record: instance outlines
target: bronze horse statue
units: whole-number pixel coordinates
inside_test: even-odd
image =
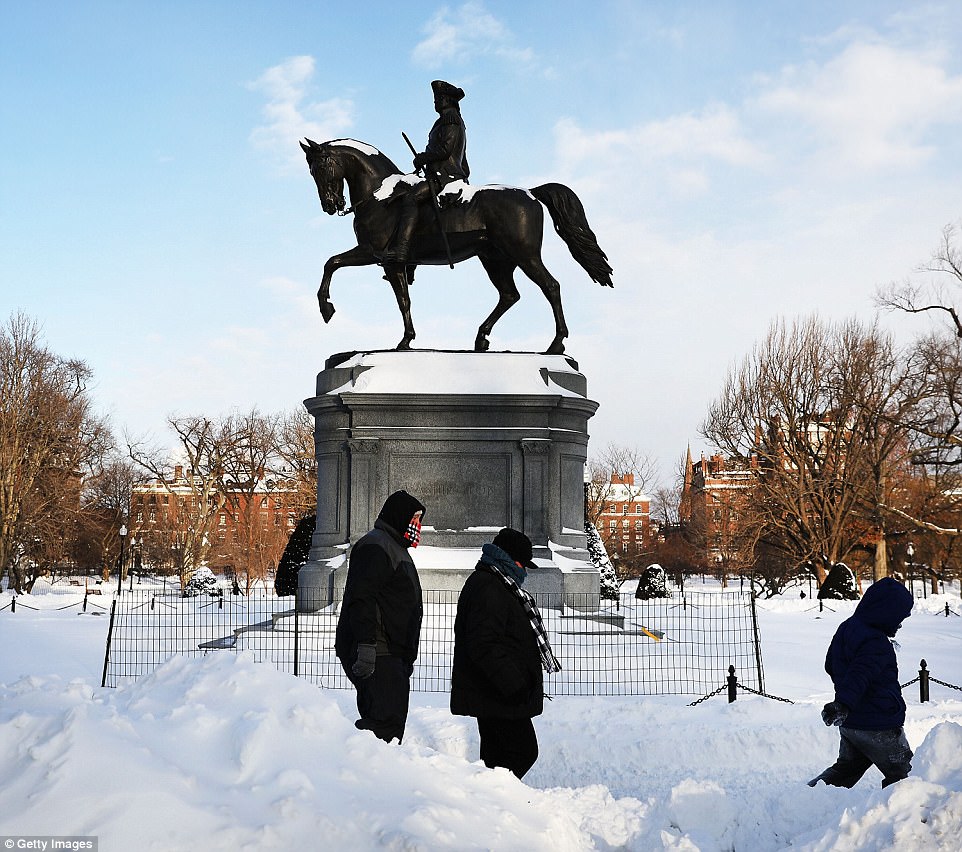
[[[396,349],[409,349],[415,334],[410,312],[409,286],[417,264],[441,265],[477,257],[500,295],[497,305],[478,329],[474,351],[487,351],[493,325],[520,297],[512,275],[518,267],[542,290],[553,310],[556,333],[545,354],[562,354],[568,332],[562,309],[559,283],[543,265],[541,254],[545,205],[556,228],[572,255],[594,281],[610,288],[612,268],[589,226],[581,202],[571,188],[551,182],[529,190],[498,186],[471,186],[461,181],[449,184],[440,194],[440,219],[445,235],[438,230],[436,211],[421,209],[408,260],[404,266],[383,262],[382,257],[393,241],[401,206],[394,203],[414,176],[403,174],[387,156],[368,144],[349,139],[341,139],[319,144],[309,139],[301,143],[324,210],[328,215],[353,213],[357,246],[327,259],[318,293],[319,310],[327,323],[335,312],[329,297],[332,275],[339,268],[380,264],[395,294],[404,321],[404,334]],[[350,207],[345,210],[344,183],[348,186]]]

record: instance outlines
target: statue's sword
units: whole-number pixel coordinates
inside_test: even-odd
[[[442,226],[439,202],[434,183],[427,167],[424,167],[424,172],[429,188],[437,225],[440,231],[448,262],[451,269],[455,268],[446,234]],[[419,154],[406,133],[402,131],[402,136],[415,157]]]

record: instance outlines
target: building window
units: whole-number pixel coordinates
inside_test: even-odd
[[[260,505],[261,510],[262,509],[267,509],[268,507],[268,499],[265,495],[265,497],[262,497]]]

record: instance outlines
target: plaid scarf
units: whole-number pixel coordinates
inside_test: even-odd
[[[409,544],[411,548],[417,548],[421,537],[421,514],[417,513],[410,521],[403,537]]]
[[[555,673],[561,670],[561,664],[554,655],[547,636],[539,610],[532,595],[520,587],[517,582],[506,574],[503,568],[499,565],[486,553],[487,559],[482,558],[482,566],[501,580],[508,589],[521,603],[529,620],[536,639],[543,669],[550,674]]]

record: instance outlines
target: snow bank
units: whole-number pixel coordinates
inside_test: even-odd
[[[99,688],[107,619],[44,607],[43,594],[22,598],[23,607],[0,615],[0,812],[0,835],[45,834],[97,835],[103,850],[367,849],[444,850],[752,850],[953,850],[962,835],[962,694],[934,684],[931,703],[919,704],[917,686],[906,689],[908,739],[916,753],[910,778],[883,790],[874,768],[851,790],[804,784],[835,759],[838,731],[823,726],[817,713],[832,689],[821,667],[828,639],[852,607],[847,603],[820,610],[811,600],[779,599],[759,603],[767,691],[794,701],[794,705],[744,693],[731,705],[719,696],[689,708],[690,696],[555,698],[535,722],[542,754],[524,782],[480,765],[474,720],[451,716],[444,694],[414,694],[405,744],[389,746],[354,728],[353,692],[321,690],[242,654],[216,652],[203,659],[176,659],[122,690]],[[944,601],[920,602],[898,637],[903,682],[911,679],[922,655],[936,678],[962,684],[962,619],[938,615]]]

